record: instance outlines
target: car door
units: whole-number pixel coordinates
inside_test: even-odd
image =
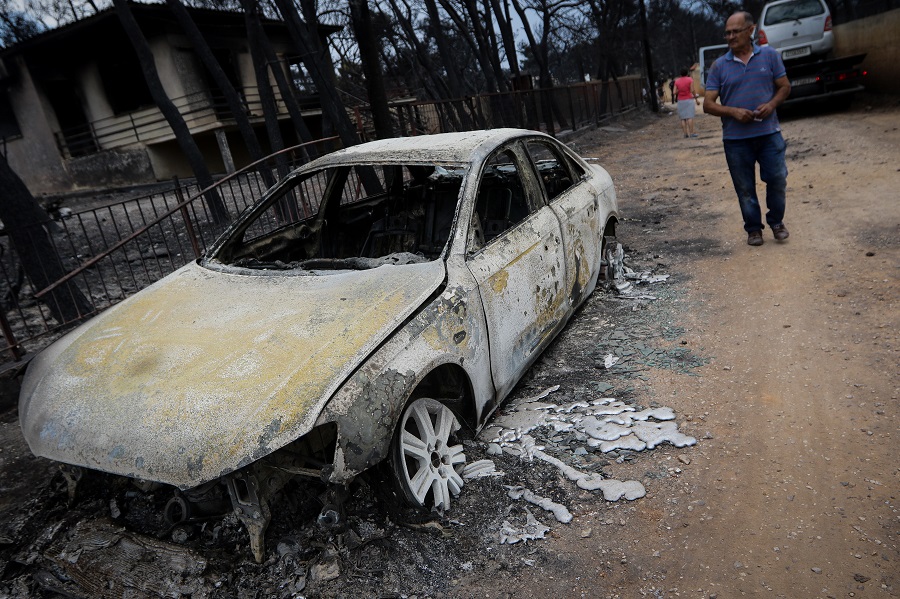
[[[567,273],[565,284],[569,309],[578,306],[592,288],[592,278],[597,274],[600,263],[600,242],[602,233],[599,218],[597,193],[586,179],[584,170],[551,140],[531,139],[525,143],[526,151],[550,205],[560,222],[565,250]]]
[[[514,144],[500,149],[487,159],[481,172],[470,229],[466,263],[476,282],[486,316],[492,376],[498,397],[504,397],[564,322],[567,309],[565,283],[566,271],[562,234],[557,217],[546,203],[521,148]]]

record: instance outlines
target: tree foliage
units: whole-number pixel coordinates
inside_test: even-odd
[[[1,0],[0,5],[0,47],[7,47],[26,40],[43,31],[45,27],[32,13],[21,10],[10,0]]]

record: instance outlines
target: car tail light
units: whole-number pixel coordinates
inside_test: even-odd
[[[829,14],[829,16],[827,16],[825,21],[824,30],[825,32],[830,31],[832,31],[832,18]]]
[[[767,37],[763,29],[759,29],[758,32],[758,44],[761,45],[766,45],[768,44]]]

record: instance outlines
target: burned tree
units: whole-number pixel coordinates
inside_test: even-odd
[[[221,92],[240,132],[252,161],[258,161],[264,157],[259,141],[244,108],[241,98],[216,58],[190,14],[180,0],[166,0],[169,7],[215,84]],[[261,173],[268,187],[275,182],[266,170],[262,168]]]
[[[48,224],[53,222],[37,202],[22,180],[13,170],[4,157],[0,157],[0,217],[14,246],[23,269],[35,291],[40,291],[64,277],[66,272],[47,229]],[[91,313],[94,309],[77,286],[70,280],[56,287],[40,298],[59,324],[74,322]]]
[[[151,49],[131,11],[128,0],[113,0],[120,21],[135,50],[146,82],[154,102],[165,117],[190,165],[201,188],[207,188],[213,185],[213,181],[202,154],[181,114],[167,94],[161,82]],[[213,221],[219,224],[224,224],[230,219],[228,211],[216,190],[208,190],[204,197]]]
[[[373,29],[370,11],[367,2],[363,0],[349,0],[349,8],[351,24],[360,52],[360,60],[365,77],[366,89],[373,117],[376,134],[378,138],[386,138],[393,137],[393,131],[379,56],[378,46]]]
[[[307,20],[301,18],[296,6],[292,0],[273,0],[287,26],[290,35],[316,88],[320,95],[323,114],[334,128],[344,145],[349,146],[359,144],[359,138],[355,129],[348,116],[343,102],[340,97],[334,81],[333,68],[326,54],[327,48],[323,48],[319,40],[314,9],[306,2],[304,16]]]

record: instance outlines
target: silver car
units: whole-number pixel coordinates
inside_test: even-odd
[[[525,130],[502,129],[375,141],[330,154],[297,169],[241,216],[204,256],[117,305],[60,339],[31,362],[21,392],[19,411],[23,433],[34,454],[64,463],[73,486],[82,467],[132,478],[143,485],[174,488],[165,516],[171,523],[219,510],[236,512],[248,530],[255,559],[262,560],[272,496],[294,477],[310,477],[330,483],[336,495],[364,470],[388,459],[401,494],[412,504],[446,509],[464,484],[459,472],[467,459],[456,433],[477,431],[608,270],[617,268],[614,229],[619,216],[611,177],[549,136]]]
[[[833,50],[834,43],[830,10],[824,0],[780,0],[764,4],[756,34],[760,45],[768,45],[779,51],[784,61],[828,56]]]

